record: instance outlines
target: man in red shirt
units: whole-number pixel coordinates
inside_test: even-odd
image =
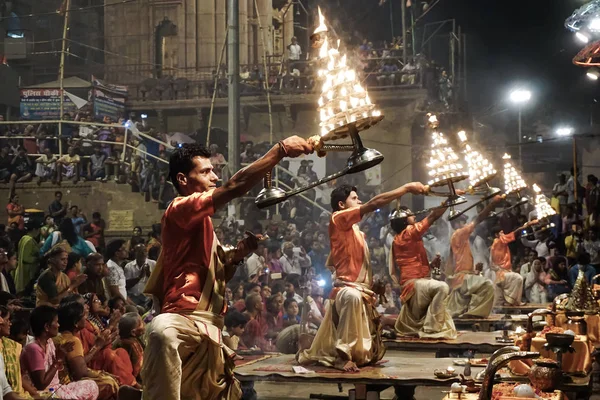
[[[389,192],[379,194],[364,204],[359,200],[356,188],[348,185],[343,185],[335,189],[331,195],[331,206],[334,212],[331,217],[329,228],[331,251],[328,263],[335,272],[334,288],[330,296],[330,303],[310,349],[302,350],[298,355],[298,361],[305,365],[317,363],[345,371],[358,371],[358,367],[375,363],[383,357],[385,350],[381,337],[381,327],[379,321],[379,315],[375,309],[376,295],[384,292],[384,285],[373,285],[372,272],[368,247],[364,235],[357,225],[365,215],[386,205],[408,193],[417,194],[425,194],[426,186],[417,182],[407,184]]]
[[[447,208],[441,208],[434,211],[419,223],[408,208],[403,207],[391,221],[392,228],[396,233],[392,247],[389,270],[391,278],[401,285],[402,291],[400,298],[403,305],[395,325],[396,329],[400,335],[415,335],[428,338],[444,338],[451,339],[456,338],[457,334],[453,320],[446,308],[445,301],[449,293],[449,288],[446,283],[431,278],[428,259],[422,238],[434,222],[444,214]]]
[[[210,160],[210,151],[203,146],[195,144],[185,144],[174,152],[169,161],[169,177],[181,196],[174,199],[165,212],[162,221],[162,251],[144,292],[152,294],[161,304],[161,314],[155,317],[148,328],[148,338],[141,375],[144,383],[143,399],[148,400],[213,399],[239,399],[241,395],[240,385],[233,375],[233,352],[222,344],[223,316],[227,309],[225,294],[226,283],[234,274],[236,268],[223,265],[217,254],[218,241],[214,232],[211,217],[217,209],[225,206],[236,197],[241,197],[260,181],[284,157],[295,157],[313,152],[313,147],[303,139],[295,136],[279,142],[260,159],[238,172],[220,188],[215,187],[218,180]],[[250,237],[239,243],[235,259],[239,261],[257,246],[257,239]]]

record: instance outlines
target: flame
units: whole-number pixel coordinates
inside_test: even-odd
[[[463,129],[462,131],[459,131],[457,135],[458,135],[459,139],[463,142],[465,142],[467,140],[466,133]]]
[[[534,183],[532,187],[532,188],[536,193],[540,193],[541,192],[541,188],[536,184]]]
[[[506,159],[511,159],[511,156],[507,153],[505,153],[502,158],[503,159],[508,160]]]
[[[317,27],[313,33],[314,34],[315,34],[328,31],[327,27],[325,23],[325,18],[319,6],[318,8],[319,22],[319,26]]]

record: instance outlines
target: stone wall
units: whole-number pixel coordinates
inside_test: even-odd
[[[152,224],[160,222],[163,212],[156,203],[146,202],[140,193],[132,193],[129,185],[110,182],[103,183],[99,182],[79,182],[76,186],[71,183],[63,182],[61,187],[47,183],[38,186],[34,183],[18,184],[16,190],[22,204],[27,208],[39,209],[47,212],[49,204],[54,200],[55,191],[60,190],[63,194],[63,200],[77,206],[86,213],[89,221],[95,211],[100,212],[107,225],[106,237],[129,237],[134,226],[138,225],[142,227],[145,233],[149,231]],[[4,184],[0,189],[0,195],[7,200],[9,191]]]

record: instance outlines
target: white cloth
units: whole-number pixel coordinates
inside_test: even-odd
[[[520,274],[513,272],[509,272],[505,271],[503,275],[503,279],[496,283],[495,288],[496,288],[495,299],[496,304],[500,305],[504,302],[511,305],[516,305],[520,303],[522,298],[523,286],[524,279]]]
[[[568,191],[568,188],[567,183],[561,185],[560,183],[556,183],[554,186],[553,190],[553,194],[556,194],[564,191]],[[564,195],[559,195],[555,197],[557,197],[559,201],[559,204],[564,205],[566,206],[568,197]]]
[[[0,400],[1,400],[7,395],[13,391],[7,380],[5,373],[5,366],[3,357],[0,353]]]
[[[525,295],[528,302],[538,304],[547,303],[547,291],[544,285],[538,282],[544,279],[543,275],[540,279],[533,271],[530,271],[525,279]]]
[[[492,281],[480,275],[469,274],[466,275],[462,284],[459,288],[452,290],[448,298],[447,308],[452,316],[459,316],[464,314],[470,316],[475,316],[485,318],[489,316],[493,308],[495,287]]]
[[[303,257],[298,254],[294,254],[291,260],[285,253],[279,260],[282,266],[282,270],[287,274],[295,274],[302,275],[302,268],[309,268],[311,265],[311,258],[307,255]]]
[[[0,272],[0,290],[6,292],[10,292],[9,286],[7,281],[6,278],[2,272]]]
[[[110,294],[109,286],[118,286],[119,292],[125,301],[127,299],[126,278],[123,269],[117,264],[112,260],[107,261],[107,266],[109,271],[109,275],[105,278],[106,298],[110,299],[114,297]]]
[[[157,261],[146,259],[140,267],[135,259],[124,266],[124,273],[126,280],[135,279],[141,275],[143,266],[147,263],[151,272],[153,271]],[[143,276],[136,285],[129,289],[129,292],[133,295],[137,296],[142,294],[145,286],[148,280],[148,276]]]
[[[299,44],[290,44],[289,47],[289,59],[295,61],[300,60],[300,57],[302,53],[301,48]]]
[[[246,260],[246,271],[249,278],[255,275],[260,275],[261,271],[263,271],[266,266],[264,257],[260,256],[253,252],[250,257]]]
[[[520,275],[524,278],[522,279],[526,279],[531,269],[531,265],[530,263],[526,263],[522,265],[520,269]]]

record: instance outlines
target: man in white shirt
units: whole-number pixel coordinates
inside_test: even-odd
[[[537,253],[533,250],[528,254],[528,256],[526,260],[527,262],[523,264],[520,268],[520,275],[525,279],[531,270],[532,264],[533,266],[533,261],[538,258],[538,257]]]
[[[295,36],[291,38],[291,43],[288,47],[289,53],[289,60],[294,61],[299,61],[302,53],[301,47],[300,46],[297,42],[297,38]]]
[[[124,270],[126,281],[127,292],[130,299],[135,303],[144,307],[148,306],[149,298],[144,295],[143,291],[148,279],[156,264],[156,261],[147,258],[147,251],[144,244],[139,244],[134,247],[135,255],[135,259],[125,265]]]
[[[246,261],[246,270],[248,279],[252,281],[256,278],[260,277],[263,273],[266,267],[266,263],[263,255],[264,253],[264,243],[259,242],[257,248],[250,256]]]
[[[311,260],[302,247],[295,248],[293,242],[285,242],[283,245],[283,256],[279,260],[282,266],[283,273],[289,274],[293,274],[302,275],[303,269],[309,268],[311,265]]]
[[[128,253],[127,253],[124,240],[118,239],[108,244],[106,251],[106,255],[109,259],[107,265],[109,273],[105,280],[106,295],[108,299],[118,297],[122,298],[125,303],[132,304],[132,302],[128,300],[126,280],[123,269],[120,265],[125,261]]]
[[[598,237],[598,231],[595,227],[589,230],[587,239],[584,240],[584,246],[585,250],[590,256],[590,264],[595,267],[597,272],[600,268],[600,241]]]

